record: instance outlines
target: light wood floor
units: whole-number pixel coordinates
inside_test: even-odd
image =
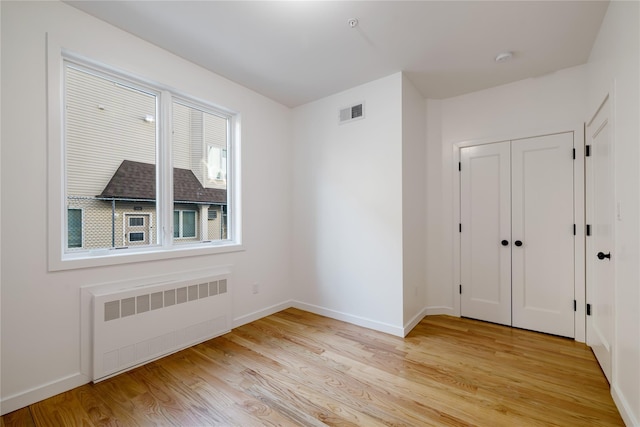
[[[585,345],[566,339],[465,319],[442,316],[427,316],[405,340],[293,309],[289,309],[236,329],[230,333],[103,382],[80,387],[2,417],[1,426],[89,426],[93,425],[256,426],[262,425],[311,426],[331,425],[350,426],[406,425],[411,426],[608,426],[624,425],[609,394],[608,385],[591,352]]]

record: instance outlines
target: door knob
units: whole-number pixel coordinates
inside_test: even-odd
[[[509,242],[506,240],[502,240],[501,242],[502,246],[508,246]]]
[[[597,256],[599,260],[604,260],[606,258],[611,259],[611,254],[610,252],[606,254],[602,252],[598,252]]]
[[[519,247],[523,245],[523,242],[519,240],[517,240],[513,243],[518,247]]]

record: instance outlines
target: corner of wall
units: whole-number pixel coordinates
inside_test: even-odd
[[[426,189],[426,106],[423,96],[403,72],[402,79],[402,205],[403,276],[403,322],[407,323],[421,313],[425,305],[426,283]]]

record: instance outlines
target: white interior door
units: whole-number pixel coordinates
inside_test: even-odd
[[[573,132],[512,141],[511,149],[512,189],[512,307],[513,326],[568,337],[574,337],[574,233]]]
[[[461,235],[461,312],[462,316],[503,324],[511,325],[511,284],[510,221],[511,210],[510,191],[510,142],[503,142],[478,146],[461,148],[461,221],[463,229]],[[506,246],[501,245],[504,239]]]
[[[591,309],[587,319],[587,344],[590,345],[607,378],[611,383],[611,352],[614,328],[613,323],[614,299],[614,270],[611,252],[614,246],[613,231],[614,227],[613,166],[613,142],[610,122],[608,101],[607,99],[587,128],[587,141],[590,146],[591,156],[587,158],[586,166],[587,180],[586,185],[587,221],[591,229],[591,235],[587,237],[586,254],[587,282],[587,302]]]

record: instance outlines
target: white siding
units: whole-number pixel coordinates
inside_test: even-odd
[[[155,164],[156,142],[156,131],[155,122],[144,121],[146,114],[156,118],[156,97],[152,95],[128,88],[110,81],[67,66],[66,77],[66,148],[67,170],[67,194],[77,196],[95,196],[101,193],[123,160],[129,160]]]
[[[203,186],[204,186],[204,175],[205,168],[203,162],[203,114],[201,111],[190,108],[190,137],[191,163],[190,168]]]
[[[177,168],[188,169],[190,168],[190,120],[189,108],[181,104],[173,103],[173,127],[172,156],[173,166]]]

